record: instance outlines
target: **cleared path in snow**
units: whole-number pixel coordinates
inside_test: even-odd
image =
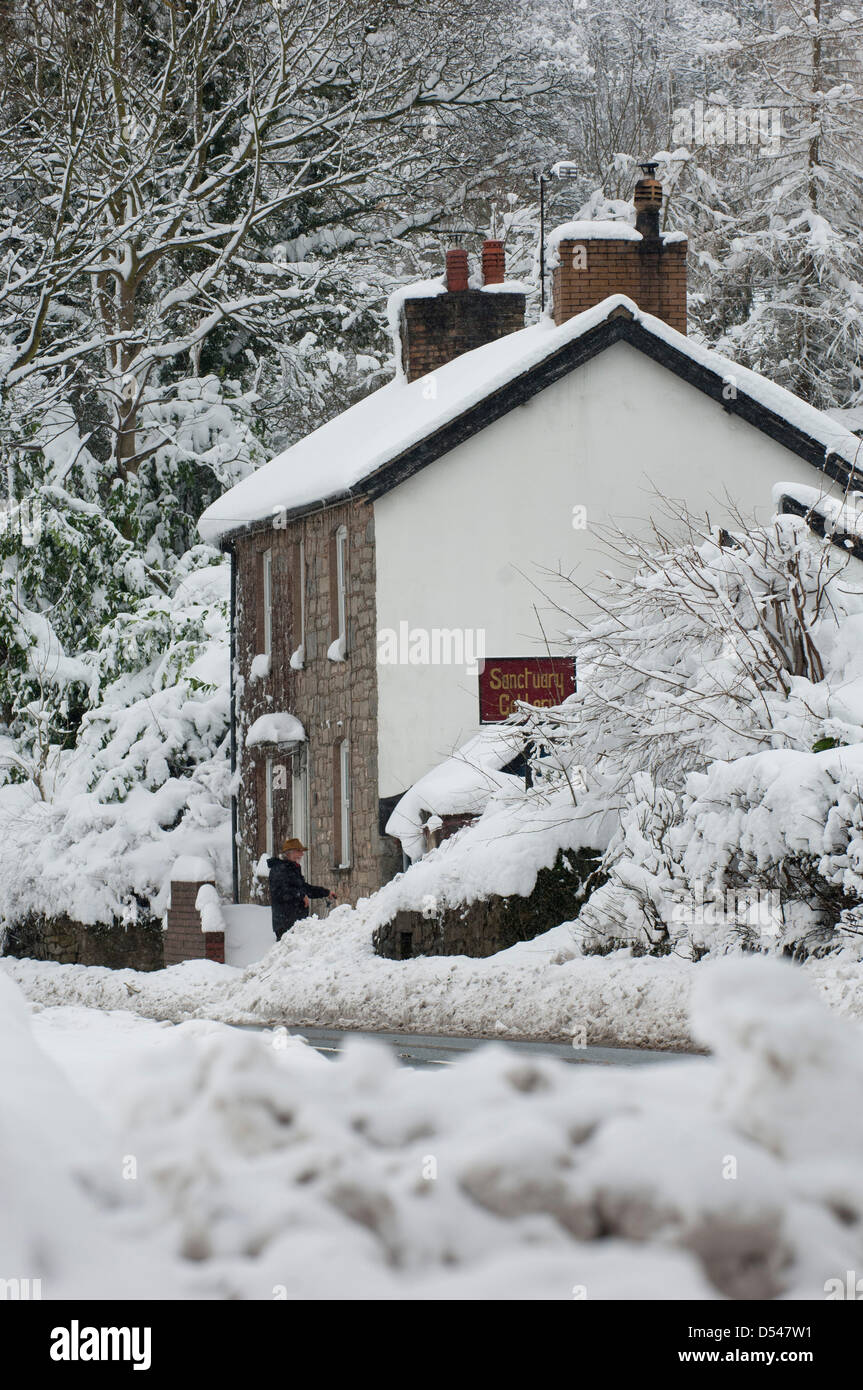
[[[332,1029],[300,1026],[285,1026],[285,1032],[292,1036],[304,1038],[319,1052],[328,1057],[335,1057],[342,1051],[347,1039],[361,1037],[389,1043],[402,1063],[413,1066],[448,1065],[480,1047],[494,1041],[529,1057],[551,1056],[569,1063],[606,1066],[631,1066],[680,1059],[690,1059],[701,1054],[683,1052],[591,1046],[577,1048],[569,1044],[561,1043],[403,1033],[346,1031]],[[248,1024],[235,1026],[262,1033],[276,1033],[275,1029]]]

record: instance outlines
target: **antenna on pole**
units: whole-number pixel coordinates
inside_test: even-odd
[[[539,174],[538,178],[540,194],[540,257],[541,311],[545,311],[546,294],[545,287],[545,184],[552,178],[566,180],[571,180],[578,177],[578,167],[574,161],[568,160],[558,160],[549,169]]]

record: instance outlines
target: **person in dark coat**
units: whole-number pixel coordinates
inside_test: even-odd
[[[268,860],[271,905],[273,930],[277,940],[299,920],[308,916],[310,898],[324,898],[335,899],[335,893],[329,889],[307,883],[304,878],[301,867],[302,856],[306,848],[299,839],[293,838],[283,842],[281,855]]]

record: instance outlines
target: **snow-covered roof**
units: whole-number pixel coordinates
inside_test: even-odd
[[[829,418],[841,424],[852,432],[859,434],[863,431],[863,406],[842,408],[830,408],[825,411]]]
[[[390,382],[304,438],[228,491],[205,511],[198,524],[203,540],[217,545],[229,532],[291,512],[361,493],[375,474],[500,390],[532,372],[553,356],[600,327],[620,310],[641,330],[641,347],[658,346],[734,385],[736,396],[753,401],[798,431],[826,454],[835,454],[848,465],[860,464],[861,441],[841,424],[764,377],[704,347],[641,309],[627,296],[613,295],[557,327],[549,318],[455,358],[434,372],[434,390],[429,390],[429,376],[408,383],[402,378]]]
[[[495,791],[508,786],[523,786],[523,779],[501,771],[523,750],[524,735],[517,727],[502,725],[482,729],[444,761],[422,776],[397,803],[385,827],[386,833],[398,839],[411,860],[423,853],[422,815],[480,814]]]
[[[793,482],[779,482],[772,489],[774,505],[781,507],[788,501],[796,503],[802,514],[806,515],[813,529],[831,539],[839,546],[863,559],[863,492],[849,492],[841,500],[825,495],[816,488]]]

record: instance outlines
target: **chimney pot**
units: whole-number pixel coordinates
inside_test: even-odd
[[[446,282],[448,292],[459,292],[468,290],[468,260],[466,248],[456,247],[446,251]]]
[[[482,251],[482,268],[484,285],[501,284],[505,282],[505,253],[503,240],[494,239],[486,239],[483,244]]]
[[[662,184],[652,175],[656,165],[646,165],[642,167],[651,171],[650,176],[641,178],[635,185],[634,196],[634,203],[636,210],[636,228],[646,240],[656,241],[659,237],[659,218],[663,196]]]

